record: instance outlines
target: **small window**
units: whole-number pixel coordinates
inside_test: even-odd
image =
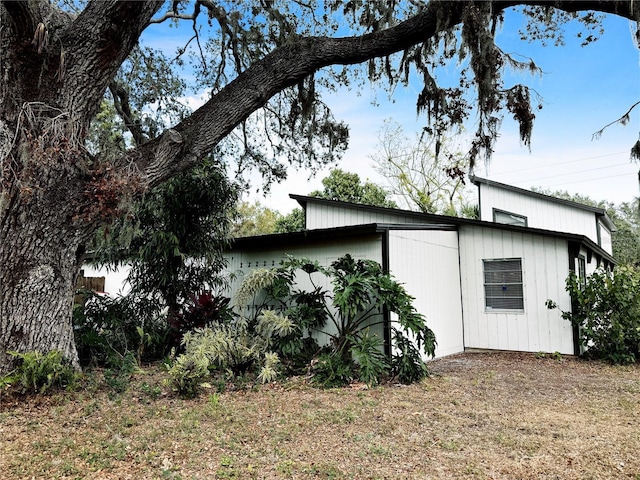
[[[584,289],[586,286],[586,276],[587,278],[586,271],[586,259],[583,255],[579,255],[578,260],[578,276],[580,283],[580,284]]]
[[[515,259],[483,260],[485,296],[485,305],[487,310],[513,310],[524,311],[522,266],[521,259]]]
[[[495,223],[499,223],[503,224],[520,226],[525,227],[527,226],[527,217],[504,211],[496,209],[493,209],[493,218]]]

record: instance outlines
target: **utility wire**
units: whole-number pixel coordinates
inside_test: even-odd
[[[538,165],[524,168],[520,168],[516,170],[507,171],[503,172],[492,172],[498,175],[513,173],[521,172],[522,171],[535,170],[546,167],[551,167],[559,165],[569,164],[589,160],[608,157],[627,153],[629,152],[624,152],[614,153],[596,156],[577,159],[561,162],[555,162],[550,164]]]

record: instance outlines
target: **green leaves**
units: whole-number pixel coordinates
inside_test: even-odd
[[[640,269],[628,266],[618,266],[611,272],[600,269],[585,279],[580,279],[573,273],[566,279],[566,288],[572,299],[572,311],[562,312],[562,317],[580,328],[580,340],[582,345],[587,348],[586,355],[592,358],[601,358],[616,363],[634,363],[640,356]],[[557,308],[555,302],[549,300],[545,303],[549,309]]]
[[[56,349],[44,354],[37,351],[21,353],[13,351],[6,352],[10,355],[19,359],[19,364],[16,369],[7,376],[0,378],[0,385],[10,385],[17,384],[21,385],[23,391],[42,393],[53,387],[66,387],[75,381],[75,371],[68,361],[64,359],[61,352]]]

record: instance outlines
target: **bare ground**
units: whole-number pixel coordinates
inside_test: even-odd
[[[538,358],[534,355],[507,353],[466,353],[430,363],[434,376],[420,384],[409,386],[389,385],[368,389],[359,384],[347,389],[319,390],[306,386],[300,378],[278,385],[218,394],[208,390],[195,400],[183,400],[172,395],[161,383],[163,374],[153,367],[136,376],[126,392],[116,396],[95,385],[77,392],[25,399],[0,397],[0,478],[175,479],[245,478],[322,479],[608,479],[640,478],[640,366],[617,367],[569,358]]]

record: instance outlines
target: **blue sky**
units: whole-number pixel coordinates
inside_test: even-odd
[[[487,167],[480,165],[475,168],[476,175],[524,188],[539,187],[551,190],[563,190],[617,203],[631,200],[639,195],[638,180],[639,165],[629,161],[629,150],[640,135],[640,107],[632,113],[630,122],[625,126],[615,125],[608,128],[598,140],[592,140],[593,133],[625,113],[640,97],[640,54],[632,38],[635,27],[626,20],[610,16],[605,19],[605,32],[598,41],[584,47],[570,34],[566,34],[566,45],[558,47],[522,42],[516,36],[521,19],[508,17],[498,36],[498,43],[503,50],[533,58],[544,73],[541,77],[523,73],[507,74],[507,83],[518,82],[529,84],[542,96],[544,108],[536,112],[531,151],[520,144],[517,126],[510,117],[505,117],[492,161]],[[386,119],[390,119],[402,125],[408,135],[418,132],[425,125],[425,118],[416,116],[415,101],[421,85],[411,85],[407,88],[398,87],[391,100],[386,92],[367,87],[361,92],[342,90],[325,98],[337,118],[346,122],[351,128],[350,147],[338,167],[380,184],[385,182],[374,170],[370,158],[378,148],[378,132]],[[289,193],[306,194],[321,187],[320,181],[329,171],[325,170],[310,181],[306,172],[290,172],[288,181],[274,186],[267,197],[253,195],[250,199],[257,199],[267,206],[285,213],[298,205],[287,197]]]

